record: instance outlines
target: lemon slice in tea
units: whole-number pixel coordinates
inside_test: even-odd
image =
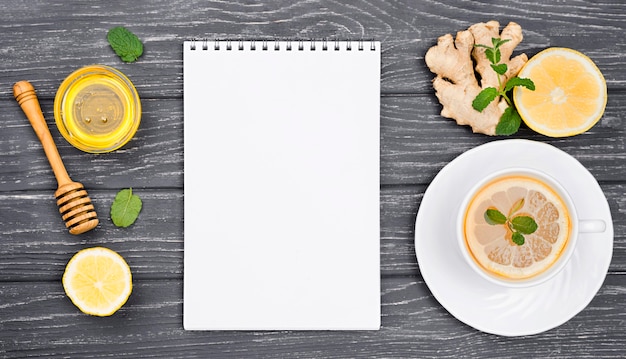
[[[470,203],[466,212],[464,232],[466,244],[474,260],[485,270],[497,276],[515,280],[529,278],[541,273],[555,263],[565,247],[571,229],[570,218],[566,205],[558,195],[548,186],[534,178],[520,175],[512,175],[495,179],[481,188]],[[513,240],[514,231],[508,224],[490,224],[485,212],[489,209],[495,209],[507,217],[511,218],[521,216],[533,218],[537,225],[536,230],[529,234],[524,234],[524,242],[520,245]]]

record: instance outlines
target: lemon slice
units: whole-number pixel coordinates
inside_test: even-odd
[[[535,85],[534,91],[519,86],[514,88],[513,97],[515,105],[522,119],[530,128],[539,133],[552,137],[563,137],[576,135],[585,132],[598,122],[604,112],[607,100],[607,89],[604,77],[592,60],[580,52],[566,48],[549,48],[542,51],[530,59],[519,72],[518,77],[531,79]]]
[[[515,280],[529,278],[541,273],[554,264],[561,254],[567,242],[571,228],[570,220],[566,205],[553,190],[534,178],[523,176],[511,176],[500,178],[484,186],[476,195],[468,207],[466,214],[465,229],[466,243],[474,259],[481,267],[495,275]],[[517,215],[531,216],[539,227],[531,234],[525,235],[525,242],[520,246],[512,240],[513,231],[506,225],[492,225],[485,219],[486,209],[496,209],[504,214],[513,212]]]
[[[62,281],[66,293],[73,303],[84,313],[96,316],[110,316],[124,305],[132,292],[132,277],[130,269],[125,260],[117,253],[107,248],[101,247],[95,247],[82,250],[75,254],[67,264]]]

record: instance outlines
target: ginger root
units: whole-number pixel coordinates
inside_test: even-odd
[[[496,20],[485,23],[478,23],[471,26],[467,30],[458,32],[455,41],[450,33],[439,37],[437,45],[430,48],[425,55],[425,61],[430,70],[437,75],[432,82],[436,95],[443,108],[440,114],[444,117],[455,119],[458,125],[470,125],[473,132],[489,135],[495,135],[495,129],[504,111],[509,106],[502,97],[490,103],[481,113],[472,107],[472,102],[481,90],[488,87],[500,88],[497,73],[491,68],[490,63],[484,53],[486,49],[473,46],[477,44],[492,46],[492,38],[511,39],[500,47],[501,53],[500,63],[506,63],[509,69],[501,78],[501,84],[506,83],[509,78],[516,76],[520,69],[528,60],[527,56],[523,53],[511,59],[512,51],[522,40],[522,28],[517,24],[511,21],[499,34],[499,24]],[[476,64],[474,72],[472,56]],[[481,80],[479,86],[476,72]]]

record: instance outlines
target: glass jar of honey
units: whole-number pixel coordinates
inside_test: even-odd
[[[54,99],[54,113],[56,124],[61,134],[70,144],[83,151],[91,153],[104,153],[118,149],[127,143],[135,134],[139,126],[141,118],[141,105],[139,97],[133,84],[123,73],[111,67],[102,65],[90,65],[77,70],[70,74],[61,84]]]

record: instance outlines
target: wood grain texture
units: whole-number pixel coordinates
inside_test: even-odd
[[[428,290],[423,281],[409,277],[383,278],[381,291],[382,309],[382,325],[380,331],[303,331],[185,332],[182,328],[182,284],[180,280],[164,281],[134,280],[134,290],[125,306],[111,317],[99,318],[80,313],[64,294],[61,282],[32,282],[27,286],[20,283],[0,283],[0,290],[4,299],[0,308],[0,353],[8,358],[30,356],[106,357],[116,356],[168,358],[199,357],[239,358],[243,357],[266,358],[412,358],[435,357],[453,358],[464,357],[621,357],[625,349],[626,276],[611,276],[588,307],[566,323],[541,335],[513,338],[499,337],[479,332],[455,319],[442,308]]]
[[[52,193],[32,191],[9,194],[0,194],[0,212],[2,216],[0,256],[0,281],[54,280],[61,277],[66,264],[73,254],[84,247],[103,245],[119,252],[133,268],[133,276],[142,279],[181,279],[183,271],[183,191],[179,189],[150,189],[134,188],[133,192],[142,198],[143,208],[136,222],[128,228],[116,228],[110,219],[109,210],[116,192],[105,190],[89,191],[100,218],[100,225],[92,231],[78,237],[68,234],[57,212]],[[420,275],[415,255],[414,236],[415,218],[426,186],[384,187],[381,192],[381,272],[383,276],[411,276]],[[626,184],[604,184],[603,188],[611,209],[615,234],[613,258],[610,268],[611,272],[622,273],[626,271]]]
[[[136,136],[121,149],[108,154],[87,154],[71,146],[59,133],[52,116],[52,101],[43,101],[42,107],[56,144],[71,177],[85,185],[87,189],[115,189],[121,186],[144,187],[182,187],[183,161],[183,112],[181,99],[142,99],[142,121]],[[441,108],[433,94],[416,96],[382,96],[381,101],[381,184],[386,185],[428,184],[443,166],[465,151],[479,145],[506,137],[493,137],[472,133],[468,126],[457,126],[454,120],[444,118],[439,115]],[[609,97],[606,112],[601,121],[588,132],[574,137],[558,139],[550,138],[534,133],[524,126],[518,133],[510,137],[531,139],[551,144],[576,158],[601,182],[626,178],[626,166],[615,166],[626,159],[626,121],[621,114],[626,113],[626,93],[617,93]],[[0,184],[4,190],[16,191],[54,188],[54,179],[40,144],[16,102],[0,102],[0,111],[4,117],[4,135],[0,137],[0,149],[4,164],[0,168]]]
[[[148,0],[92,2],[86,1],[5,0],[0,25],[0,253],[0,357],[127,357],[310,358],[535,357],[618,358],[626,354],[626,123],[623,115],[626,111],[626,3],[620,0],[543,2],[538,0],[336,1],[212,1]],[[381,216],[382,330],[373,332],[310,332],[288,331],[235,332],[185,332],[182,328],[183,224],[183,145],[182,40],[191,39],[374,39],[382,42],[381,79]],[[570,138],[550,139],[524,128],[512,138],[526,138],[551,144],[574,156],[598,179],[612,211],[615,232],[614,253],[606,281],[589,306],[567,323],[540,335],[518,338],[504,338],[479,332],[456,320],[436,301],[421,278],[414,251],[414,221],[424,191],[440,169],[464,151],[499,138],[476,135],[439,115],[441,109],[430,86],[433,75],[424,64],[424,55],[441,35],[464,30],[473,23],[491,20],[518,22],[524,30],[524,39],[516,51],[532,55],[549,46],[571,47],[588,55],[605,74],[610,97],[602,120],[587,133]],[[52,114],[54,96],[61,81],[75,69],[95,63],[112,66],[124,72],[137,87],[143,106],[142,123],[134,139],[117,152],[101,155],[86,154],[69,145],[57,131]],[[111,318],[97,318],[81,314],[64,295],[60,279],[67,261],[79,249],[102,244],[123,254],[133,270],[135,289],[127,305]],[[68,234],[58,214],[53,194],[57,184],[37,138],[11,93],[14,82],[27,79],[35,85],[51,132],[70,176],[86,186],[102,222],[95,230],[77,237]],[[145,201],[137,222],[128,228],[115,228],[109,218],[109,207],[119,189],[129,187]],[[145,42],[145,53],[135,64],[122,63],[105,40],[108,29],[125,25]]]
[[[518,50],[531,55],[549,46],[562,46],[575,48],[589,55],[604,73],[611,88],[623,87],[626,83],[626,59],[623,55],[625,46],[622,38],[626,25],[626,5],[619,0],[612,0],[599,3],[588,1],[573,1],[545,4],[540,1],[433,1],[352,1],[346,4],[332,1],[291,1],[285,0],[257,3],[222,1],[170,1],[166,0],[126,2],[115,1],[96,5],[88,1],[75,1],[71,6],[59,1],[8,1],[2,22],[3,31],[0,94],[4,94],[12,83],[24,79],[38,82],[42,97],[53,97],[57,87],[68,74],[81,66],[97,63],[117,67],[134,81],[142,98],[182,95],[181,44],[183,39],[204,38],[260,39],[279,38],[375,39],[382,41],[382,92],[387,93],[429,93],[432,76],[423,62],[424,53],[441,35],[465,29],[474,23],[496,19],[502,24],[514,21],[521,24],[525,38]],[[127,26],[145,42],[145,54],[137,64],[122,64],[106,42],[106,31],[117,25]]]
[[[97,188],[118,189],[122,186],[131,187],[183,187],[183,146],[182,99],[168,100],[142,99],[143,112],[140,126],[135,136],[127,145],[116,151],[104,154],[91,154],[80,151],[69,144],[59,133],[53,115],[53,100],[41,101],[42,110],[60,154],[71,177],[84,184],[88,190]],[[37,137],[17,104],[13,102],[0,103],[0,112],[4,112],[4,135],[0,137],[0,151],[3,155],[4,164],[0,169],[0,182],[2,189],[11,191],[44,189],[55,188],[54,178]]]

